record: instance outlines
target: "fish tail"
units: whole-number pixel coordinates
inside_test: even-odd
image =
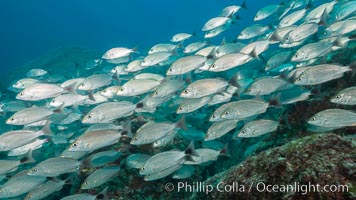
[[[219,156],[225,156],[231,158],[232,157],[229,152],[228,145],[228,143],[226,143],[223,148],[223,149],[220,150],[220,152]]]
[[[121,135],[121,136],[131,138],[133,138],[133,135],[131,129],[131,121],[129,120],[125,126],[126,127],[122,130]]]
[[[194,141],[191,141],[191,142],[187,148],[186,148],[184,152],[186,156],[186,159],[192,161],[194,161],[192,157],[193,156],[199,157],[199,155],[195,150]]]
[[[45,135],[50,136],[52,135],[52,132],[50,126],[50,121],[48,120],[45,125],[39,132],[41,135]]]
[[[96,199],[104,199],[104,200],[108,199],[107,194],[108,187],[107,187],[103,189],[100,193],[96,195]]]
[[[176,124],[176,127],[179,128],[183,129],[183,130],[187,131],[188,129],[186,125],[185,115],[184,114]]]
[[[269,101],[269,106],[274,107],[276,107],[281,108],[282,106],[280,101],[280,97],[281,93],[278,93],[276,96],[272,97]]]
[[[26,154],[20,161],[22,164],[25,163],[33,163],[37,161],[32,157],[32,150],[29,150]]]
[[[239,6],[244,9],[248,9],[247,6],[246,0]]]

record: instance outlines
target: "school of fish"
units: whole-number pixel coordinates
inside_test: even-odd
[[[228,135],[230,141],[246,138],[256,137],[283,129],[280,123],[287,106],[304,101],[318,101],[318,96],[313,92],[327,82],[348,77],[354,78],[355,65],[344,66],[337,63],[326,63],[327,56],[332,52],[345,48],[356,36],[356,1],[348,0],[319,1],[307,0],[285,0],[279,4],[262,7],[253,18],[256,23],[244,28],[232,43],[226,41],[213,45],[209,39],[222,35],[234,26],[239,26],[239,13],[248,12],[246,2],[224,8],[202,26],[203,37],[188,33],[177,33],[166,43],[156,44],[145,53],[135,48],[115,47],[105,52],[99,59],[87,61],[85,70],[93,72],[88,76],[71,75],[70,79],[36,68],[32,69],[9,87],[10,94],[1,94],[0,111],[6,118],[6,126],[11,130],[0,133],[0,151],[4,156],[0,160],[0,199],[44,199],[71,183],[82,169],[92,170],[77,190],[83,191],[99,187],[110,181],[123,170],[134,168],[145,181],[153,181],[170,176],[175,179],[184,179],[193,175],[196,168],[203,167],[214,162],[221,156],[230,157],[228,145],[221,145],[215,149],[208,142],[218,142],[221,137]],[[305,121],[307,131],[322,132],[356,126],[356,86],[351,86],[325,97],[335,106],[310,115]],[[95,195],[81,192],[61,199],[93,199],[107,193],[107,188]],[[184,149],[161,150],[175,143],[177,137],[187,141]],[[37,150],[50,151],[53,145],[59,148],[56,153],[37,158],[35,154]],[[198,126],[191,118],[198,119],[204,126]],[[203,147],[195,148],[197,141],[202,141]],[[270,24],[263,24],[263,20],[269,20]],[[153,153],[143,149],[156,149]]]

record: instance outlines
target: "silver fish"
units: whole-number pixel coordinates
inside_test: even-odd
[[[307,123],[312,125],[330,128],[335,127],[337,127],[356,126],[356,113],[353,111],[346,110],[342,109],[328,109],[321,111],[310,118]]]
[[[147,55],[142,61],[140,64],[142,66],[147,67],[156,65],[163,62],[167,61],[172,54],[169,52],[155,52],[157,53],[152,53]]]
[[[233,53],[231,54],[227,54],[220,57],[210,66],[209,71],[217,72],[224,71],[237,67],[243,65],[247,63],[253,59],[254,58],[250,56],[245,54],[237,53]]]
[[[236,53],[238,53],[245,45],[245,44],[238,42],[232,43],[228,43],[222,42],[222,45],[218,46],[215,51],[215,56],[219,58],[227,54]]]
[[[219,138],[223,136],[235,128],[236,128],[238,120],[225,120],[223,121],[215,122],[211,125],[207,131],[204,139],[205,141],[212,140]]]
[[[122,101],[118,102],[109,102],[101,104],[97,106],[88,112],[88,114],[83,117],[82,122],[82,123],[86,124],[101,123],[107,123],[112,121],[116,119],[132,115],[137,106],[136,105],[126,101]]]
[[[235,14],[242,8],[247,9],[245,3],[243,3],[239,6],[235,5],[228,6],[222,9],[221,14],[220,12],[220,16],[227,17],[231,17]]]
[[[314,23],[310,23],[306,24],[303,24],[295,28],[295,29],[288,33],[283,42],[288,44],[298,42],[306,39],[310,37],[314,34],[318,32],[318,24]]]
[[[98,187],[104,184],[114,177],[120,171],[120,167],[104,167],[106,168],[102,168],[95,171],[87,177],[81,186],[81,189],[90,189]]]
[[[136,72],[144,69],[148,67],[146,66],[142,66],[141,64],[143,60],[143,58],[138,58],[140,59],[137,59],[131,62],[126,66],[124,70],[127,72]]]
[[[181,58],[174,62],[171,66],[167,71],[166,75],[179,75],[187,73],[200,67],[204,65],[206,61],[206,57],[199,55],[193,55],[189,56],[186,56]]]
[[[300,101],[304,101],[308,99],[311,94],[311,92],[300,87],[295,86],[281,91],[280,92],[278,96],[280,97],[280,102],[282,105],[295,103]]]
[[[160,85],[161,81],[145,79],[135,79],[127,82],[118,90],[117,95],[120,96],[134,96],[141,95],[154,90],[156,87]]]
[[[178,164],[171,166],[156,173],[148,174],[145,175],[144,178],[145,181],[151,181],[163,178],[168,176],[174,172],[180,169],[182,166],[181,164]]]
[[[291,51],[282,51],[280,52],[275,54],[267,61],[265,69],[266,71],[270,71],[278,67],[288,61],[290,61],[289,60],[291,56]]]
[[[61,198],[61,200],[96,200],[98,196],[102,196],[106,197],[106,195],[108,187],[105,188],[105,189],[96,195],[91,194],[87,193],[83,193],[77,194],[72,195]]]
[[[170,41],[173,42],[181,42],[188,39],[192,37],[194,35],[187,33],[177,33],[179,34],[175,34],[174,37],[173,35]]]
[[[281,20],[279,23],[279,27],[287,27],[293,25],[304,17],[307,10],[308,9],[303,9],[296,11],[286,16],[282,19]]]
[[[200,165],[209,163],[217,160],[219,156],[224,155],[228,155],[227,149],[225,146],[225,148],[221,150],[207,149],[206,148],[196,149],[196,153],[200,156],[193,156],[192,159],[193,157],[192,161],[187,161],[183,164],[188,165]]]
[[[106,88],[100,92],[101,95],[108,98],[112,98],[115,97],[118,91],[121,87],[119,86],[110,86]]]
[[[270,5],[266,6],[257,11],[257,12],[254,18],[254,21],[259,21],[264,19],[272,15],[277,12],[280,7],[280,5]]]
[[[165,77],[159,74],[149,73],[141,73],[136,75],[130,80],[149,80],[162,81],[166,78]]]
[[[157,44],[152,47],[148,52],[148,54],[150,54],[160,52],[168,52],[170,53],[175,51],[179,46],[174,44],[164,43],[160,44]]]
[[[28,101],[36,101],[51,98],[58,96],[66,91],[65,89],[59,86],[51,84],[37,83],[26,88],[22,91],[16,96],[16,99]]]
[[[205,23],[202,29],[202,31],[208,31],[213,29],[224,25],[232,22],[232,19],[228,17],[215,17],[213,18],[212,18]]]
[[[217,108],[211,116],[210,115],[209,121],[212,122],[222,121],[225,120],[221,118],[221,116],[224,112],[230,105],[234,104],[234,102],[230,102],[225,104],[224,104]]]
[[[45,139],[36,139],[36,140],[30,143],[18,147],[13,149],[8,152],[8,156],[18,156],[23,155],[30,151],[32,151],[41,148],[43,144],[47,142],[49,140]]]
[[[176,130],[173,130],[164,137],[160,139],[155,141],[154,143],[153,141],[152,147],[154,147],[154,148],[166,146],[168,144],[173,141],[173,140],[176,136],[178,132],[178,129],[174,129]]]
[[[183,49],[183,53],[187,54],[196,52],[197,51],[201,49],[207,45],[208,43],[205,41],[201,42],[195,42],[188,45]]]
[[[205,97],[197,98],[190,98],[184,99],[177,109],[176,112],[178,114],[182,114],[189,113],[193,112],[206,105],[209,103],[212,97],[210,96],[203,96]]]
[[[131,53],[136,52],[136,48],[130,49],[123,47],[117,47],[109,50],[103,54],[102,59],[115,59],[129,56]]]
[[[334,96],[330,99],[330,102],[337,103],[337,104],[350,105],[356,105],[356,86],[354,86],[352,87],[346,88],[340,91]]]
[[[30,78],[23,78],[25,79],[21,79],[15,82],[12,86],[13,88],[18,89],[24,89],[30,86],[35,84],[40,83],[40,81],[36,79]]]
[[[68,149],[68,151],[80,151],[91,152],[101,148],[104,147],[112,145],[118,142],[121,136],[121,133],[114,130],[97,130],[99,131],[95,131],[87,132],[80,136],[72,143]]]
[[[194,82],[188,85],[188,87],[182,91],[180,97],[187,98],[199,98],[210,95],[218,93],[224,91],[228,85],[228,82],[222,79],[218,78],[208,78],[204,79],[201,79]]]
[[[254,81],[246,90],[245,94],[257,96],[255,95],[267,95],[287,87],[288,82],[284,80],[285,79],[273,77],[264,76],[266,77],[259,78]]]
[[[35,166],[29,170],[27,174],[33,176],[37,176],[54,177],[59,176],[59,175],[73,172],[78,171],[81,164],[80,162],[73,159],[57,157],[53,157],[55,158],[50,158],[39,163]]]
[[[294,84],[299,85],[316,85],[330,81],[336,79],[341,78],[344,74],[346,72],[352,71],[351,67],[346,67],[338,65],[328,64],[320,64],[322,65],[318,65],[311,67],[310,68],[304,71],[298,76],[294,82]]]
[[[137,154],[133,154],[127,157],[125,162],[126,166],[130,168],[141,169],[144,165],[147,160],[151,157],[150,155],[139,153],[135,153]]]
[[[252,99],[248,99],[246,100],[242,100],[234,102],[228,106],[221,116],[222,119],[238,119],[238,120],[246,118],[260,114],[266,112],[267,108],[269,107],[269,103],[264,102],[264,101]]]
[[[104,151],[96,153],[92,155],[88,158],[87,158],[90,165],[90,166],[95,167],[101,167],[109,163],[113,162],[118,159],[121,155],[123,153],[113,150],[107,150],[109,151]]]
[[[63,94],[54,98],[49,104],[49,106],[56,107],[69,107],[74,105],[78,105],[86,99],[89,97],[77,94],[67,93],[69,94]]]
[[[175,172],[174,173],[172,176],[173,179],[185,179],[190,177],[194,175],[195,171],[195,167],[193,166],[187,165],[183,165],[180,169]]]
[[[291,61],[302,62],[302,61],[306,61],[323,56],[327,54],[330,50],[333,45],[332,43],[324,42],[323,42],[319,41],[321,42],[311,43],[307,44],[302,47],[299,49],[298,50],[292,58]]]
[[[185,125],[185,117],[182,117],[179,121],[175,123],[167,122],[148,122],[140,127],[136,132],[135,136],[131,140],[130,144],[135,145],[149,144],[166,136],[172,131],[177,128],[185,129],[186,130],[187,129]]]
[[[148,159],[144,165],[140,170],[140,175],[144,175],[153,174],[160,172],[169,168],[177,165],[181,165],[188,159],[192,156],[200,156],[195,152],[194,147],[194,143],[190,142],[192,143],[189,145],[185,151],[181,151],[173,150],[160,153],[156,154]]]
[[[269,29],[269,27],[264,25],[256,24],[248,27],[247,27],[241,31],[241,32],[237,37],[237,39],[241,39],[239,40],[245,39],[249,39],[262,35],[268,31]]]
[[[261,40],[259,41],[253,42],[247,45],[241,49],[240,53],[246,54],[247,55],[251,55],[253,57],[258,57],[258,56],[269,48],[269,41],[267,40]]]
[[[248,123],[244,125],[244,126],[237,135],[237,137],[245,137],[243,138],[251,137],[255,137],[277,130],[279,123],[279,122],[274,121],[270,120],[260,119],[261,120],[256,120]]]
[[[62,189],[65,184],[66,181],[65,180],[55,181],[49,180],[40,186],[31,191],[26,195],[24,199],[27,200],[38,200],[43,199],[47,197],[53,193]]]
[[[42,107],[33,107],[29,108],[26,108],[19,111],[12,115],[6,122],[6,124],[15,125],[24,125],[29,124],[35,122],[41,121],[45,119],[49,119],[47,118],[54,113],[51,109],[46,108]]]
[[[157,89],[153,92],[152,97],[165,97],[173,94],[180,90],[184,87],[185,83],[185,81],[177,79],[172,79],[174,80],[168,80],[164,82],[156,88]]]
[[[14,176],[8,181],[0,187],[0,199],[9,199],[13,197],[17,197],[25,194],[30,191],[34,189],[46,181],[46,177],[32,176],[27,175],[22,173],[23,174],[18,174]]]
[[[79,90],[90,91],[106,86],[110,84],[111,84],[112,80],[112,76],[111,76],[107,74],[96,74],[88,77],[80,84],[78,88]]]
[[[47,75],[48,73],[46,70],[42,69],[34,68],[36,69],[33,69],[29,70],[26,74],[27,77],[33,77],[31,78],[40,77]]]

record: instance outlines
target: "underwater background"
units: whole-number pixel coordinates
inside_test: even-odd
[[[231,15],[232,23],[223,33],[205,40],[202,28],[208,20],[219,15],[222,9],[231,5],[243,5],[242,0],[126,0],[65,0],[61,1],[41,0],[34,1],[18,0],[0,0],[0,52],[1,58],[0,75],[0,169],[0,199],[45,199],[80,198],[69,195],[86,194],[81,199],[356,199],[356,151],[355,144],[356,122],[355,105],[330,102],[341,90],[355,87],[355,28],[345,34],[343,27],[325,42],[337,49],[304,61],[292,61],[292,57],[301,47],[326,39],[320,34],[337,21],[333,18],[342,5],[355,1],[289,0],[268,0],[246,0],[246,7]],[[304,39],[302,44],[285,48],[278,47],[278,43],[287,43],[284,38],[272,43],[259,55],[255,55],[258,48],[246,54],[252,59],[241,65],[252,69],[235,76],[240,71],[236,68],[215,73],[211,68],[199,71],[197,67],[187,73],[178,74],[175,78],[183,81],[184,87],[177,88],[173,96],[148,112],[135,110],[144,99],[153,93],[158,86],[138,95],[115,95],[100,102],[80,103],[69,106],[48,106],[53,99],[73,89],[38,100],[24,100],[19,104],[13,102],[21,99],[19,95],[24,88],[14,88],[16,82],[26,77],[28,70],[39,68],[48,71],[47,75],[37,77],[40,82],[52,85],[59,85],[71,79],[80,77],[87,78],[97,74],[109,74],[110,84],[91,90],[78,90],[79,83],[74,90],[89,102],[93,92],[98,92],[110,86],[121,86],[143,73],[160,74],[165,80],[171,80],[165,74],[177,59],[196,53],[183,53],[183,49],[192,42],[207,41],[206,46],[219,46],[240,42],[247,45],[256,41],[273,40],[266,36],[277,30],[280,19],[275,14],[260,22],[254,21],[255,14],[263,7],[280,4],[280,8],[292,8],[286,15],[305,8],[307,13],[321,5],[335,1],[333,12],[321,11],[319,18],[328,23],[317,22],[318,30]],[[20,187],[28,181],[26,173],[47,159],[65,157],[74,158],[74,154],[64,156],[64,152],[83,136],[89,127],[102,123],[84,123],[93,109],[108,102],[116,102],[127,101],[136,107],[131,113],[109,122],[105,121],[120,132],[120,141],[98,148],[79,158],[78,170],[70,171],[46,179],[26,192],[6,196],[5,191]],[[19,125],[8,123],[17,112],[34,107],[50,109],[51,114],[42,119],[50,120],[51,136],[42,133],[38,138],[50,137],[39,147],[17,157],[9,156],[9,150],[1,150],[1,146],[5,140],[1,135],[17,130],[29,130],[39,133],[45,125],[26,123]],[[206,102],[197,109],[181,114],[177,114],[180,105],[186,102],[179,95],[191,84],[203,78],[223,79],[228,87],[240,88],[232,93],[229,100],[210,105]],[[182,152],[187,160],[192,140],[196,150],[207,149],[212,151],[197,153],[209,161],[194,165],[173,164],[178,168],[168,175],[151,181],[139,172],[149,157],[139,157],[127,164],[130,156],[142,153],[152,156],[172,150]],[[163,68],[152,67],[127,74],[118,67],[123,63],[113,63],[103,56],[112,48],[123,47],[134,51],[129,54],[130,62],[123,62],[125,66],[132,61],[146,57],[152,46],[162,43],[177,44],[176,49],[169,53],[178,57]],[[214,112],[224,104],[249,99],[266,102],[268,110],[246,118],[237,119],[231,128],[228,124],[219,128],[225,134],[208,141],[206,133],[215,122],[209,120]],[[170,122],[177,132],[173,139],[159,147],[154,147],[150,144],[136,145],[131,142],[141,128],[151,122]],[[294,103],[286,103],[280,87],[268,94],[247,95],[247,90],[257,79],[270,76],[302,89],[292,92],[308,92],[308,97],[296,95]],[[290,73],[299,68],[317,66],[323,64],[340,67],[329,74],[343,74],[315,84],[297,84],[297,75]],[[332,192],[317,192],[306,189],[273,192],[259,190],[258,183],[282,186],[287,185],[333,185],[339,189]],[[346,116],[341,122],[347,125],[310,127],[309,121],[318,113],[328,109],[338,109],[351,112],[333,115],[333,120]],[[273,130],[247,137],[237,136],[246,124],[266,118],[278,124]],[[117,170],[104,184],[88,189],[83,189],[83,184],[89,175],[102,168]],[[253,38],[240,40],[236,37],[246,28],[255,24],[264,24],[268,30]],[[266,63],[274,54],[290,51],[290,56],[274,71],[265,70]],[[56,182],[59,189],[42,198],[35,198],[35,193],[44,193],[43,182]],[[105,151],[115,151],[115,155],[110,154],[100,157],[104,166],[94,166],[93,155]],[[176,43],[169,41],[177,33],[193,34],[188,40]],[[6,169],[3,160],[19,161],[13,171],[2,173],[1,168]],[[355,26],[355,10],[343,20],[351,20],[351,27]],[[212,53],[205,56],[207,60],[214,62],[220,58]],[[36,162],[23,162],[30,153]],[[161,125],[157,124],[149,133],[159,132]],[[173,174],[183,166],[190,166],[180,174]],[[295,23],[295,28],[305,23],[303,18]],[[212,95],[229,94],[224,90],[219,90]],[[180,123],[183,115],[186,123],[187,131]],[[300,3],[301,7],[293,8],[294,1]],[[355,91],[350,97],[351,101],[356,101]],[[234,82],[233,78],[240,76],[244,78]],[[347,40],[346,44],[339,45],[341,39]],[[17,177],[23,177],[23,181],[15,182]],[[12,186],[7,185],[11,180],[15,180]],[[257,132],[265,127],[257,126]],[[152,84],[147,82],[136,87]],[[224,192],[215,189],[221,186]],[[21,140],[15,137],[9,141]],[[171,178],[178,175],[185,178]],[[164,81],[160,80],[158,85],[162,85]],[[254,107],[246,104],[242,107]],[[149,80],[157,78],[149,76]],[[68,116],[73,113],[73,119]],[[127,136],[132,131],[133,136]]]

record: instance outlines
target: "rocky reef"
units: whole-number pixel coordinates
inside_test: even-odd
[[[240,188],[241,192],[237,191],[231,192],[221,192],[214,189],[209,195],[198,191],[196,194],[199,199],[300,199],[356,199],[355,189],[356,179],[356,157],[355,138],[351,136],[341,137],[332,133],[327,134],[316,134],[292,141],[282,146],[270,149],[248,158],[240,164],[207,179],[204,183],[205,186],[210,185],[216,188],[218,184],[222,182],[226,185],[240,184],[236,188]],[[321,188],[326,185],[348,185],[348,191],[324,192],[304,192],[300,191],[294,192],[263,192],[259,191],[264,185],[257,186],[258,183],[281,186],[290,184],[307,185],[309,184],[314,185],[320,184]]]

